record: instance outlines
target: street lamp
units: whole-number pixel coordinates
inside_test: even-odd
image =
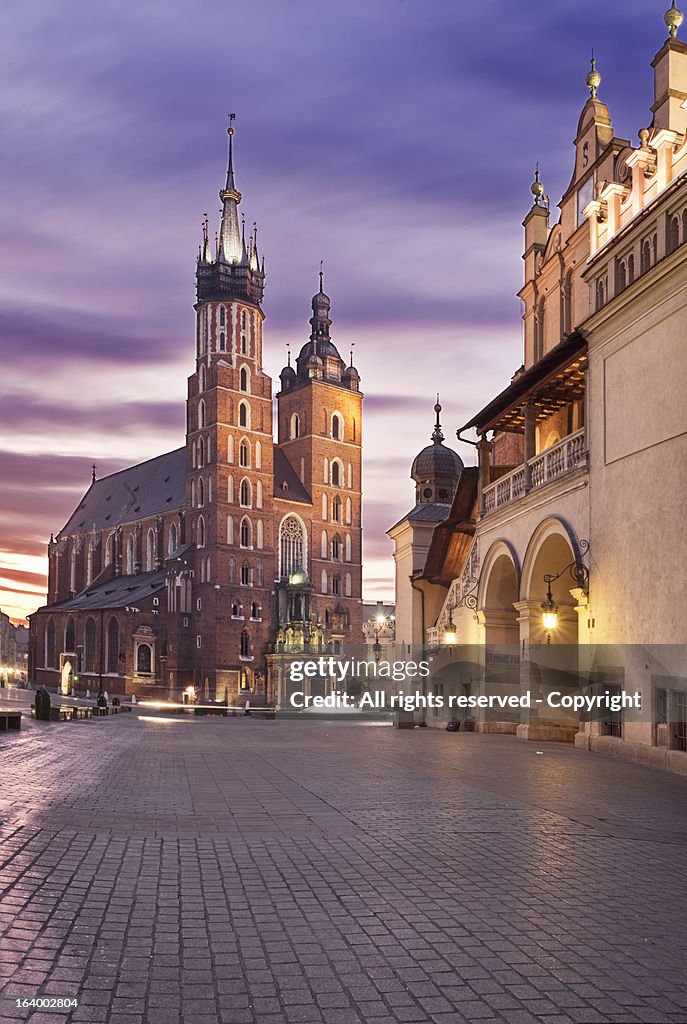
[[[448,610],[449,618],[444,630],[443,641],[445,645],[451,648],[457,644],[457,630],[452,618],[452,615],[454,606],[452,604]]]
[[[568,571],[579,589],[583,591],[586,598],[589,592],[589,570],[582,560],[582,556],[589,550],[589,542],[583,539],[580,543],[581,554],[556,574],[546,573],[543,578],[547,586],[547,592],[545,600],[541,603],[542,619],[547,638],[547,644],[551,643],[551,634],[556,629],[558,622],[558,604],[554,601],[551,589],[551,583],[555,582]]]

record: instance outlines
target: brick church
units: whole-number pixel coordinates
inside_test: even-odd
[[[283,367],[276,399],[277,435],[274,439],[272,380],[263,370],[262,338],[265,271],[254,234],[247,243],[237,210],[242,197],[235,184],[231,127],[227,179],[220,195],[223,213],[213,252],[206,219],[197,264],[195,367],[189,379],[185,446],[101,479],[95,478],[63,529],[49,542],[48,602],[31,617],[31,681],[55,689],[179,698],[193,686],[199,698],[274,703],[277,698],[271,665],[288,652],[335,652],[349,643],[362,643],[361,510],[362,395],[356,367],[345,363],[331,338],[330,300],[321,287],[313,299],[309,335],[294,364]]]

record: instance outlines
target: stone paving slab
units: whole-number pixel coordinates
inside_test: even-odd
[[[0,737],[0,1022],[115,1024],[310,1024],[435,1024],[539,1022],[573,1024],[687,1022],[686,916],[687,780],[552,744],[536,747],[510,738],[337,723],[261,722],[243,718],[164,721],[133,715],[60,725],[25,722],[23,732]],[[78,997],[78,1009],[21,1009],[16,998]]]

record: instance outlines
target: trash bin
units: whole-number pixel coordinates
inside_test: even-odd
[[[50,721],[51,701],[49,692],[43,687],[36,691],[35,700],[35,714],[36,720],[43,721]]]

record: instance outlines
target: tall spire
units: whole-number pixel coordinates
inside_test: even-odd
[[[228,129],[229,143],[228,163],[226,183],[225,188],[220,191],[219,197],[223,205],[220,231],[219,250],[219,258],[223,261],[229,263],[239,263],[244,257],[244,249],[239,228],[238,213],[238,205],[241,200],[241,193],[236,189],[233,164],[233,140],[234,130],[232,123],[236,117],[233,113],[229,115],[230,125]]]
[[[434,409],[436,416],[436,420],[432,436],[433,444],[442,444],[444,437],[441,427],[440,420],[440,415],[442,407],[439,401],[439,395],[437,392],[437,400]]]

